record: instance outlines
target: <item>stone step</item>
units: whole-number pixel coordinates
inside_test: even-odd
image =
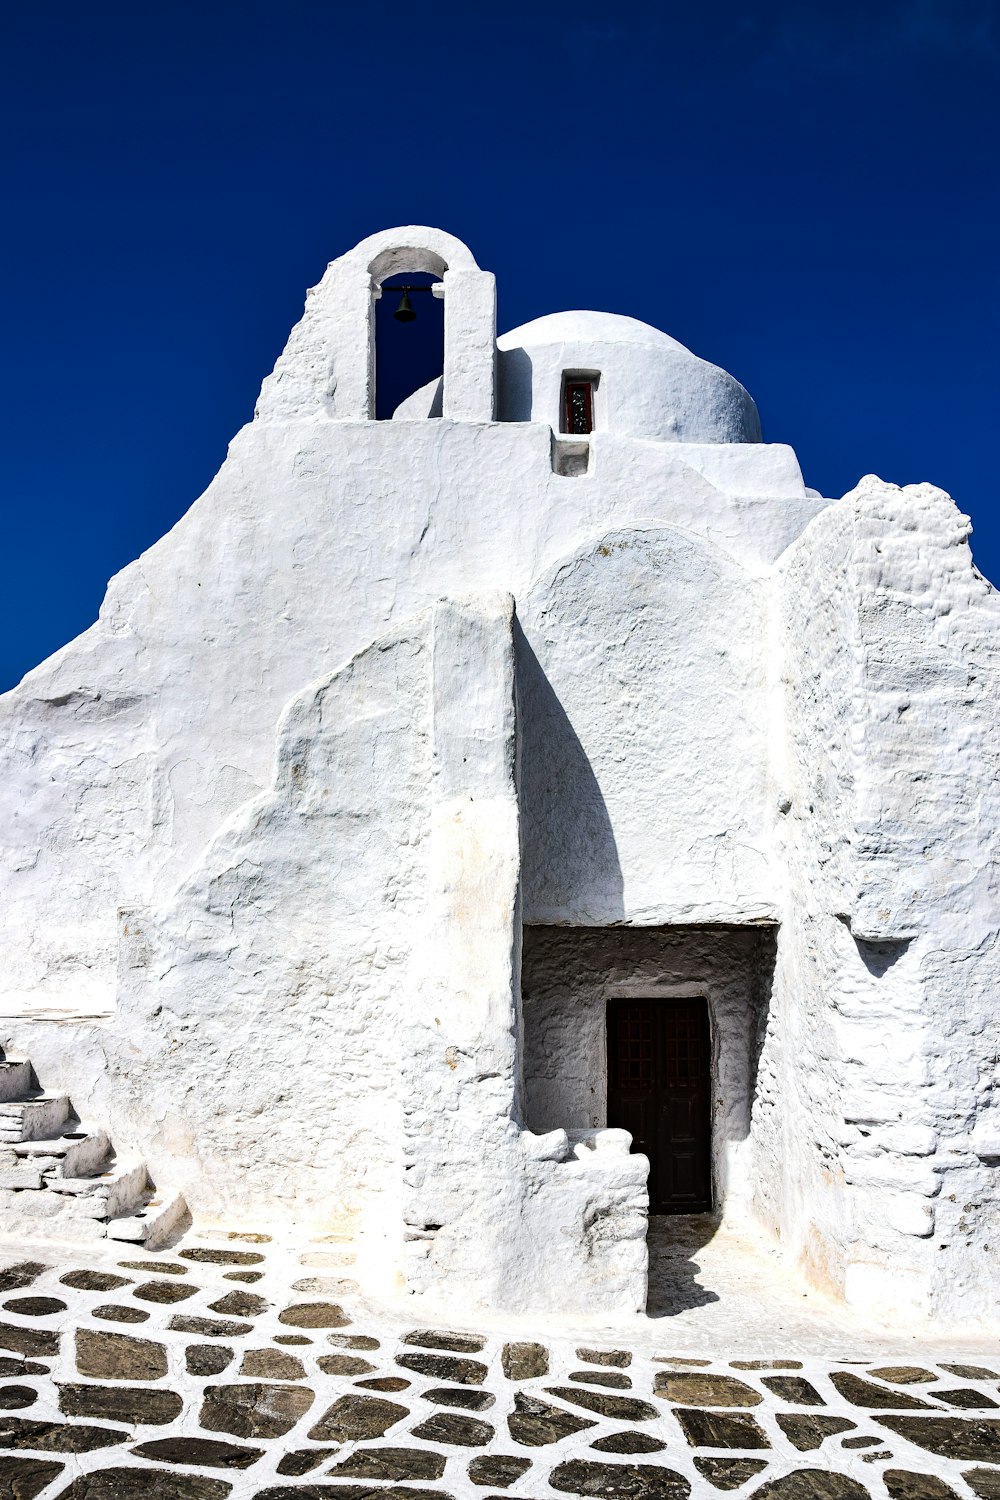
[[[102,1127],[82,1127],[67,1133],[61,1139],[68,1146],[61,1158],[60,1176],[71,1178],[86,1177],[109,1170],[113,1157],[111,1141],[107,1133]]]
[[[30,1062],[25,1059],[16,1059],[8,1058],[0,1064],[0,1103],[16,1101],[37,1090]]]
[[[144,1161],[134,1161],[130,1163],[122,1163],[109,1175],[108,1206],[108,1220],[120,1222],[125,1218],[143,1211],[143,1206],[149,1200],[150,1184],[147,1170]]]
[[[17,1161],[13,1163],[0,1165],[0,1189],[9,1192],[28,1190],[41,1190],[44,1184],[41,1168],[35,1163],[25,1163]]]
[[[124,1162],[119,1162],[111,1169],[101,1174],[76,1178],[54,1175],[46,1179],[46,1185],[50,1193],[101,1205],[103,1211],[101,1216],[109,1219],[129,1215],[142,1206],[148,1195],[148,1174],[143,1161]]]
[[[78,1127],[59,1136],[19,1142],[10,1147],[18,1159],[27,1162],[37,1163],[44,1173],[58,1167],[63,1177],[83,1178],[108,1170],[111,1153],[111,1142],[104,1128],[83,1126],[75,1122]]]
[[[46,1190],[42,1181],[36,1178],[40,1188],[33,1190],[35,1183],[24,1180],[15,1189],[0,1185],[0,1208],[3,1212],[2,1217],[6,1219],[17,1214],[26,1225],[37,1226],[37,1232],[41,1233],[84,1220],[106,1221],[108,1217],[108,1198],[103,1194],[84,1196],[61,1195]]]
[[[81,1124],[67,1095],[41,1089],[28,1059],[0,1060],[0,1234],[27,1234],[70,1239],[107,1237],[152,1248],[166,1241],[189,1216],[184,1198],[177,1194],[156,1194],[142,1160],[117,1160],[106,1130]]]
[[[80,1177],[67,1177],[55,1172],[46,1175],[42,1180],[45,1187],[51,1192],[68,1196],[83,1197],[106,1197],[109,1179],[113,1175],[109,1172]],[[4,1174],[0,1173],[0,1181]]]
[[[174,1221],[167,1225],[160,1222],[160,1203],[152,1206],[145,1163],[139,1161],[117,1165],[114,1170],[101,1175],[77,1179],[57,1177],[45,1178],[30,1164],[0,1174],[0,1233],[17,1231],[59,1237],[83,1232],[89,1237],[108,1234],[109,1224],[142,1226],[142,1234],[137,1230],[125,1237],[149,1243],[151,1235],[166,1235]]]
[[[47,1192],[25,1192],[11,1193],[0,1189],[0,1236],[7,1236],[22,1242],[26,1239],[52,1239],[76,1244],[83,1240],[102,1239],[106,1237],[107,1221],[99,1218],[88,1218],[62,1211],[66,1202]]]
[[[143,1244],[148,1248],[154,1248],[167,1240],[187,1216],[187,1206],[182,1194],[165,1194],[161,1197],[153,1192],[139,1212],[109,1220],[107,1227],[107,1238]]]
[[[59,1134],[60,1129],[71,1116],[71,1105],[68,1095],[37,1091],[32,1098],[0,1103],[0,1143],[13,1143],[50,1138]]]

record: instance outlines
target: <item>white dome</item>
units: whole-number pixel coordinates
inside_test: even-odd
[[[636,345],[676,350],[695,358],[683,345],[665,333],[636,319],[623,315],[585,310],[577,310],[550,314],[535,319],[498,337],[497,344],[499,350],[567,342],[587,342]]]
[[[760,419],[751,396],[730,374],[700,358],[664,332],[629,316],[585,310],[546,314],[504,334],[497,339],[497,419],[502,421],[547,423],[557,433],[561,428],[564,377],[589,375],[595,382],[595,431],[662,441],[702,443],[753,443],[761,441]],[[442,383],[440,378],[417,391],[395,410],[397,419],[442,415]]]
[[[498,340],[498,417],[508,421],[543,421],[560,431],[563,382],[566,376],[590,376],[595,382],[596,407],[595,430],[662,441],[705,443],[743,443],[761,441],[759,417],[751,397],[732,375],[701,359],[669,335],[631,317],[585,310],[549,314],[504,334]]]

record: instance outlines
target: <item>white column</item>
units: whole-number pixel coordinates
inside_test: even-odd
[[[453,420],[486,422],[495,420],[496,307],[495,277],[489,271],[463,270],[446,271],[443,278],[445,290],[445,354],[443,416]]]

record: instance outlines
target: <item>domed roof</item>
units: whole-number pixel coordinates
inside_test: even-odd
[[[673,350],[697,358],[686,347],[662,331],[629,316],[586,310],[576,310],[550,314],[537,318],[498,337],[497,345],[500,350],[566,343],[623,344]]]
[[[704,443],[755,443],[761,441],[760,419],[750,394],[730,374],[702,359],[669,335],[632,317],[588,310],[573,310],[541,316],[497,338],[497,419],[514,422],[545,422],[556,433],[563,431],[564,382],[568,378],[590,380],[595,391],[595,430],[662,441]],[[441,416],[442,381],[438,380],[416,392],[396,409],[396,418]]]
[[[669,335],[632,317],[588,310],[574,310],[542,316],[498,338],[498,417],[508,421],[544,421],[556,432],[565,431],[562,405],[565,380],[589,380],[594,391],[594,430],[662,441],[705,443],[740,443],[761,441],[759,415],[749,394],[730,374],[704,360]]]

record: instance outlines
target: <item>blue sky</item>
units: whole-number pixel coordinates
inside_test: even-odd
[[[95,619],[108,578],[170,527],[210,481],[326,262],[377,228],[425,221],[455,232],[498,277],[501,329],[560,308],[596,307],[651,321],[744,381],[760,406],[766,438],[794,443],[809,484],[835,497],[870,471],[901,484],[927,478],[949,490],[973,518],[978,566],[1000,580],[1000,525],[995,516],[998,302],[1000,8],[989,0],[872,0],[868,3],[519,4],[361,7],[311,0],[72,4],[9,0],[0,15],[0,136],[5,206],[0,471],[3,503],[1,689]]]

